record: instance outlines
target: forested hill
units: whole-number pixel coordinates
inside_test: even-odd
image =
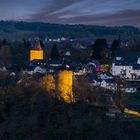
[[[132,37],[138,35],[140,35],[140,29],[132,26],[113,27],[98,26],[90,25],[67,25],[59,24],[41,23],[22,22],[8,21],[0,21],[0,38],[9,38],[11,39],[24,38],[36,36],[43,37],[48,36],[51,38],[55,38],[63,36],[67,38],[73,38],[71,39],[80,38],[86,38],[103,37],[110,36],[110,37],[119,35],[120,33],[123,37],[127,38]]]

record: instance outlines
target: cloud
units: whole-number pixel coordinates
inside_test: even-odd
[[[71,18],[69,22],[73,23],[77,18],[77,21],[79,21],[79,23],[84,24],[90,24],[105,25],[112,26],[127,25],[133,25],[139,27],[140,27],[140,15],[139,17],[140,13],[140,10],[125,10],[112,14],[102,14],[94,16],[89,16],[81,17],[73,18],[73,19]]]
[[[52,23],[73,24],[88,24],[93,25],[91,24],[98,25],[116,26],[123,25],[133,25],[139,27],[140,27],[140,10],[122,10],[124,11],[119,11],[115,13],[111,14],[106,14],[88,15],[79,15],[81,16],[75,15],[75,13],[71,11],[68,11],[64,13],[58,13],[53,15],[49,15],[43,14],[37,15],[30,21],[39,21]]]
[[[38,1],[30,0],[27,1],[27,0],[0,0],[0,20],[24,20],[30,17],[30,15],[40,11],[42,8],[42,4],[40,4],[41,2],[42,3],[46,0],[40,0],[40,2],[40,3],[38,3]]]
[[[119,25],[128,24],[138,26],[140,27],[140,4],[139,0],[86,0],[23,0],[25,1],[17,0],[0,0],[0,19],[6,19],[30,21],[34,21],[45,22],[54,23],[75,24],[87,24],[108,25]]]

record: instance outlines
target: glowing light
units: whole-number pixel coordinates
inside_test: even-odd
[[[72,87],[72,75],[73,75],[72,71],[63,71],[61,73],[60,71],[58,78],[59,76],[58,86],[58,90],[60,95],[60,99],[61,97],[65,102],[69,103],[73,102],[73,98]]]
[[[127,108],[125,108],[124,111],[125,113],[133,115],[140,117],[140,113],[136,111],[130,110]]]
[[[43,50],[31,50],[30,53],[30,61],[37,59],[38,60],[43,60]]]
[[[48,91],[50,93],[51,92],[55,92],[55,81],[53,76],[49,74],[49,75],[42,78],[41,83],[43,88],[47,90],[45,91]]]

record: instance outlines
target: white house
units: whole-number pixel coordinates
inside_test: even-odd
[[[103,81],[102,79],[101,86],[101,87],[112,90],[116,90],[117,88],[117,82],[113,79],[104,79]]]
[[[138,65],[133,65],[132,76],[131,78],[133,79],[138,78],[140,78],[140,64],[136,64]]]
[[[121,62],[117,63],[119,62],[115,63],[112,63],[112,75],[115,76],[121,76],[122,77],[131,79],[140,78],[140,64],[126,64]]]
[[[120,62],[118,63],[112,63],[112,75],[115,76],[121,76],[127,78],[131,78],[133,71],[133,65],[127,64]]]

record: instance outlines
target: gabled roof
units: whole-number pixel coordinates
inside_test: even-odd
[[[136,64],[138,65],[133,65],[133,69],[136,70],[140,70],[140,64]]]
[[[116,66],[117,65],[120,66],[118,65],[123,66],[130,66],[134,65],[134,61],[126,60],[122,60],[120,61],[116,61],[114,62]]]
[[[67,56],[71,56],[71,55],[70,51],[68,51],[64,54]]]
[[[31,49],[36,50],[42,50],[40,43],[40,41],[38,39],[35,43],[34,47]]]
[[[128,58],[132,59],[140,57],[140,52],[138,51],[125,51],[121,49],[122,50],[117,50],[115,53],[116,57],[121,57]]]

